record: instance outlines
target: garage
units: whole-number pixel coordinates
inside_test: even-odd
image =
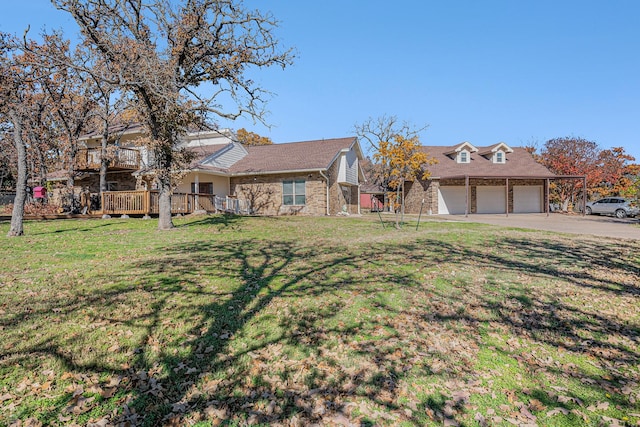
[[[466,194],[465,187],[461,186],[441,186],[438,190],[438,214],[465,214],[466,202]]]
[[[477,186],[476,189],[477,209],[477,213],[482,214],[494,214],[505,213],[506,201],[505,186]]]
[[[544,211],[543,206],[543,186],[533,185],[528,186],[513,186],[513,213],[540,213]]]

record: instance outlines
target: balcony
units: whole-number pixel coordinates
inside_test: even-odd
[[[138,170],[140,167],[140,154],[138,150],[125,148],[118,148],[108,155],[109,159],[108,170]],[[99,170],[101,163],[101,148],[90,148],[88,149],[80,149],[76,157],[76,170],[82,171],[85,170]]]

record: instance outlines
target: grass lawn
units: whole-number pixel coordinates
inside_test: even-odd
[[[577,426],[640,425],[640,243],[453,222],[422,222],[417,232],[413,223],[398,231],[367,218],[251,218],[213,216],[175,219],[176,231],[157,232],[157,222],[137,219],[26,222],[25,237],[6,239],[9,223],[0,223],[0,425],[236,425],[326,425]]]

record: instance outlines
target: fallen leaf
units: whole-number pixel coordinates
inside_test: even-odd
[[[549,417],[559,414],[568,415],[570,411],[564,408],[559,407],[552,410],[548,411],[546,415]]]

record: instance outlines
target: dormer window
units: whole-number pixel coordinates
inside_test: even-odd
[[[470,162],[470,158],[469,153],[467,150],[463,150],[459,152],[459,163],[468,163]]]
[[[502,164],[505,163],[505,156],[503,151],[498,151],[495,153],[494,162],[494,163],[498,163]]]

